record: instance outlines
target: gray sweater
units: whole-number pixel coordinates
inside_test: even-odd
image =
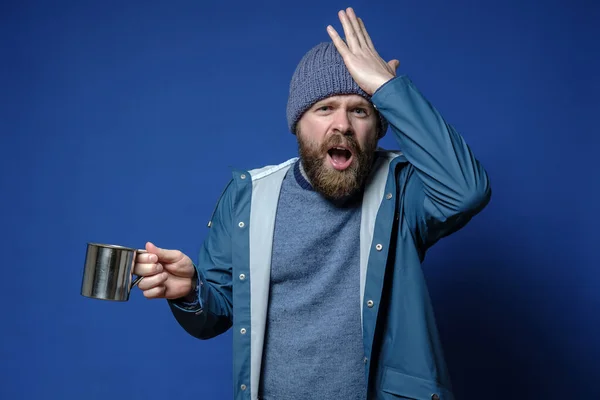
[[[359,203],[343,207],[336,206],[314,191],[297,163],[284,178],[275,224],[269,302],[259,398],[267,400],[306,399],[363,399],[366,390],[360,310],[359,268],[359,240],[361,208]]]

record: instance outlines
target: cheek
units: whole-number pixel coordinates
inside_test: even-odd
[[[302,122],[301,129],[305,134],[305,135],[313,140],[318,140],[323,137],[324,137],[328,129],[328,123],[322,119],[308,119]]]
[[[297,139],[300,146],[302,147],[303,151],[312,153],[316,152],[320,150],[321,142],[316,138],[312,136],[306,134],[306,130],[300,130],[297,134]]]
[[[297,133],[301,136],[303,141],[310,144],[314,147],[314,146],[318,146],[323,142],[327,132],[327,129],[317,123],[310,121],[305,121],[299,128]]]
[[[376,126],[369,126],[368,129],[362,130],[356,132],[356,139],[360,146],[363,150],[371,148],[377,145],[378,138],[377,137],[377,130]]]
[[[355,118],[352,122],[353,127],[358,137],[359,136],[366,136],[370,132],[376,131],[378,124],[378,119],[373,115],[368,116],[370,117],[364,118]]]

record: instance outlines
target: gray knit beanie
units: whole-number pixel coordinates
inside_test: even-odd
[[[305,111],[317,102],[332,95],[351,94],[359,95],[371,102],[371,97],[358,86],[347,69],[344,62],[333,42],[323,42],[314,47],[305,54],[296,68],[290,84],[287,108],[287,120],[290,131],[295,134],[297,123]],[[384,136],[388,127],[388,123],[378,111],[377,113],[380,119],[380,137]]]

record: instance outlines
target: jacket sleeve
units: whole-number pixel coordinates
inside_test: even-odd
[[[168,301],[171,310],[178,323],[191,335],[200,339],[210,339],[225,332],[232,326],[232,251],[231,233],[233,204],[234,202],[232,185],[230,181],[218,203],[212,218],[209,232],[203,243],[199,253],[198,262],[194,264],[197,274],[196,301],[190,303],[181,299]]]
[[[374,93],[372,100],[379,112],[386,118],[402,152],[410,164],[408,172],[400,175],[406,181],[397,183],[404,186],[404,209],[405,217],[416,231],[416,237],[426,249],[442,238],[460,229],[489,203],[491,196],[491,188],[488,175],[460,134],[444,120],[440,114],[423,96],[407,76],[399,76],[387,82]]]

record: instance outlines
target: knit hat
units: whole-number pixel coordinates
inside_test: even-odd
[[[372,98],[358,86],[347,69],[345,64],[335,45],[331,42],[325,42],[317,45],[307,52],[303,57],[296,68],[290,84],[287,108],[287,120],[290,131],[295,134],[297,122],[305,112],[317,102],[329,96],[347,94],[355,94],[361,96],[370,102]],[[379,137],[383,137],[387,131],[388,123],[380,113],[376,111],[380,119],[381,131]]]

